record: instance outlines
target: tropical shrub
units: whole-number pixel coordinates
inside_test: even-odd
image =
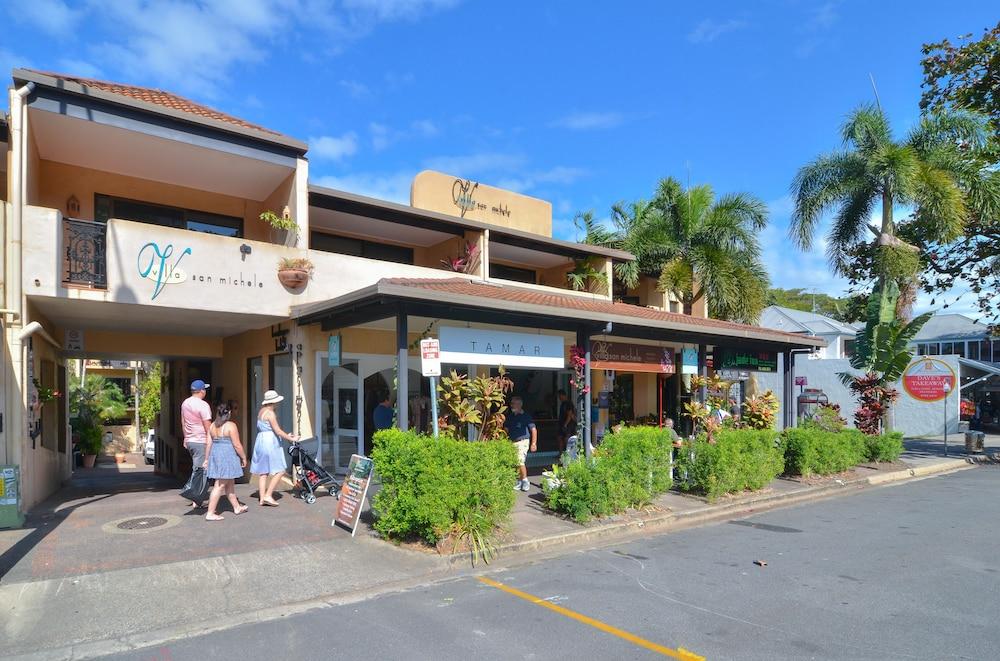
[[[711,501],[723,494],[763,488],[778,476],[784,468],[784,458],[779,442],[778,432],[771,430],[735,429],[723,429],[715,432],[715,443],[709,443],[707,435],[702,434],[678,452],[677,470],[687,478],[680,488],[703,494]]]
[[[507,522],[514,504],[514,483],[517,460],[514,445],[506,441],[471,443],[442,434],[438,439],[410,431],[387,429],[375,433],[372,460],[383,487],[372,501],[376,530],[386,538],[401,540],[417,538],[433,545],[449,536],[467,540],[474,561],[478,555],[488,562],[494,553],[493,539],[496,531]]]
[[[867,461],[876,462],[892,462],[897,460],[903,451],[903,433],[897,431],[873,436],[869,435],[864,437],[865,447],[865,457]]]
[[[842,472],[864,461],[866,457],[866,447],[864,435],[854,430],[839,432],[826,431],[818,427],[787,428],[782,434],[782,444],[784,452],[785,472],[790,475],[823,475]]]
[[[506,375],[505,369],[501,365],[496,376],[481,376],[471,379],[466,374],[460,374],[454,370],[447,376],[443,377],[437,389],[442,412],[439,422],[442,432],[459,437],[470,424],[475,428],[475,441],[488,440],[507,439],[504,427],[507,394],[513,389],[513,383]]]
[[[669,430],[655,427],[637,426],[623,428],[605,437],[592,459],[581,458],[571,462],[564,468],[553,467],[552,476],[543,485],[549,509],[568,515],[581,523],[595,517],[601,517],[649,504],[656,496],[669,490],[672,484],[670,469],[672,442]]]
[[[839,404],[826,404],[818,407],[815,413],[810,417],[803,420],[802,427],[814,428],[829,432],[838,432],[846,428],[847,422],[840,414],[841,409]]]
[[[772,391],[768,390],[761,394],[749,397],[744,400],[741,420],[748,428],[756,430],[767,430],[774,429],[778,411],[780,406],[777,398]]]
[[[87,375],[82,381],[73,373],[70,384],[70,408],[71,424],[78,449],[85,455],[95,455],[100,452],[102,445],[103,424],[110,420],[122,418],[127,410],[124,396],[118,385],[102,376],[93,374]]]

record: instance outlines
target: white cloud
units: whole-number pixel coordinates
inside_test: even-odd
[[[409,204],[411,183],[416,172],[399,172],[395,173],[354,173],[343,176],[322,176],[313,181],[318,185],[403,204]]]
[[[9,76],[12,70],[16,68],[33,68],[34,66],[28,58],[8,50],[0,48],[0,75]]]
[[[372,121],[369,125],[369,129],[371,133],[373,149],[376,151],[380,151],[388,147],[392,140],[389,134],[389,130],[387,126]]]
[[[693,43],[699,44],[712,42],[725,34],[743,29],[748,27],[749,23],[742,19],[734,19],[719,21],[712,19],[704,19],[689,33],[688,40]]]
[[[339,86],[346,90],[351,97],[357,99],[363,98],[369,96],[371,92],[368,86],[361,82],[353,80],[347,80],[346,79],[338,81]]]
[[[797,31],[803,35],[801,40],[795,49],[795,55],[801,59],[809,56],[829,40],[830,30],[839,19],[838,6],[840,2],[830,1],[821,5],[813,7]]]
[[[550,126],[558,127],[573,130],[588,130],[613,128],[622,124],[625,120],[624,114],[616,112],[575,112],[560,118],[552,122]]]
[[[357,153],[357,135],[353,132],[348,132],[338,136],[324,136],[309,138],[309,156],[319,159],[339,160]]]
[[[439,130],[436,124],[432,121],[428,119],[423,119],[412,122],[411,127],[414,132],[425,137],[432,137],[438,134]]]
[[[519,171],[526,161],[524,155],[493,152],[483,152],[474,154],[451,156],[442,156],[429,159],[425,161],[425,167],[431,169],[466,178],[471,178],[481,176],[485,174],[508,174]]]
[[[408,128],[403,130],[394,129],[386,125],[376,122],[370,122],[369,127],[374,151],[382,151],[396,142],[414,137],[420,137],[427,138],[436,136],[439,131],[435,123],[427,119],[413,121]]]
[[[64,37],[71,35],[75,27],[84,14],[86,9],[78,7],[74,8],[61,0],[30,0],[26,2],[16,3],[16,7],[11,7],[11,14],[20,22],[28,23],[40,29],[51,36]]]
[[[113,30],[116,39],[94,43],[89,51],[98,66],[140,84],[147,84],[209,99],[223,97],[219,88],[228,84],[232,69],[270,60],[271,52],[301,37],[309,39],[300,49],[304,56],[320,61],[332,51],[341,50],[372,32],[380,23],[418,19],[427,12],[453,7],[453,0],[212,0],[118,0],[112,3],[87,3],[89,31]],[[26,7],[28,18],[49,31],[66,31],[74,25],[78,11],[57,0],[32,0],[18,4],[18,17]],[[368,86],[345,79],[343,83],[350,94],[363,95]],[[412,74],[394,74],[390,83],[412,82]]]
[[[88,61],[77,59],[65,58],[58,61],[59,72],[70,74],[87,78],[100,79],[106,77],[102,69]]]
[[[382,21],[405,20],[414,20],[429,11],[452,8],[458,4],[458,0],[343,0],[343,6],[349,10],[353,10],[361,14],[370,15],[373,19]]]

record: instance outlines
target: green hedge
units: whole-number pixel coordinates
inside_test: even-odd
[[[780,445],[778,432],[773,430],[746,430],[722,429],[714,434],[715,443],[709,443],[704,435],[699,436],[693,443],[678,451],[677,458],[678,476],[687,475],[687,480],[682,485],[683,489],[704,494],[710,501],[722,494],[761,489],[781,474],[784,466],[784,458]]]
[[[895,461],[899,458],[903,451],[903,433],[897,431],[875,436],[864,436],[866,447],[865,453],[867,461],[878,462],[890,462]]]
[[[842,472],[862,462],[890,462],[898,459],[903,450],[902,432],[891,432],[883,435],[869,436],[856,429],[847,429],[837,432],[826,431],[814,426],[786,429],[782,434],[786,473],[790,475],[823,475]]]
[[[554,480],[543,484],[547,505],[552,510],[566,514],[580,522],[617,513],[650,503],[654,497],[669,490],[672,485],[670,474],[671,435],[669,431],[655,427],[640,426],[623,428],[617,432],[606,436],[592,459],[581,458],[562,468],[557,466],[553,468]]]
[[[790,475],[824,475],[842,472],[864,461],[866,447],[864,434],[856,430],[848,430],[837,432],[826,431],[817,427],[788,428],[782,433],[786,473]]]
[[[505,523],[509,518],[514,502],[513,484],[515,480],[517,459],[513,444],[508,441],[466,442],[443,436],[437,439],[412,432],[388,429],[375,433],[372,457],[375,471],[383,486],[371,503],[375,516],[375,529],[385,537],[399,539],[418,537],[433,545],[444,537],[475,522],[480,529],[487,531]]]

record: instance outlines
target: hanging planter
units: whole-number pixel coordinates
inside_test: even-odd
[[[278,278],[282,285],[291,290],[297,290],[305,287],[312,275],[314,266],[311,261],[305,258],[284,258],[280,260],[278,268]]]

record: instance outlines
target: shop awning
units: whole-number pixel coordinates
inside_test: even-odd
[[[300,324],[319,323],[329,330],[389,317],[401,313],[435,318],[581,331],[596,335],[672,341],[775,350],[822,347],[826,344],[821,338],[712,319],[706,319],[607,300],[602,297],[567,294],[496,283],[455,278],[430,279],[386,278],[371,286],[331,300],[293,308],[292,315]]]

